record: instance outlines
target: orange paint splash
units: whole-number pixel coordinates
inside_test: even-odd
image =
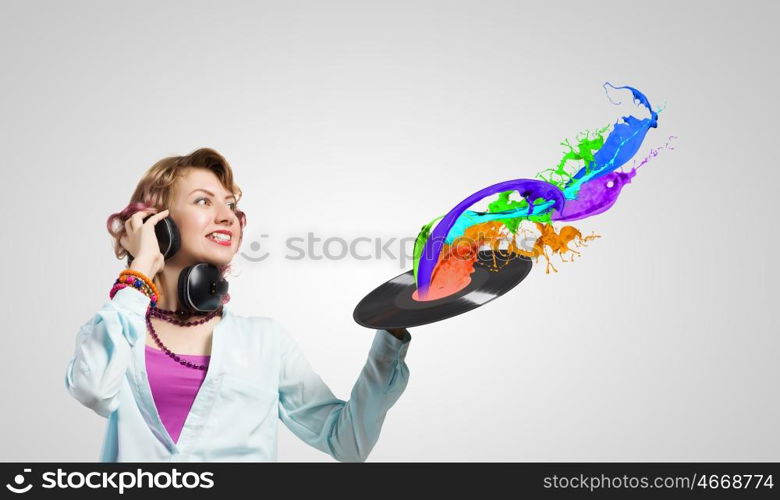
[[[569,245],[577,247],[586,246],[585,242],[602,237],[594,233],[583,237],[579,230],[569,225],[563,226],[557,233],[552,224],[534,222],[540,234],[535,240],[531,251],[518,247],[517,234],[512,233],[502,221],[495,220],[471,226],[466,229],[463,235],[453,240],[452,245],[443,245],[437,265],[434,270],[428,296],[424,299],[420,299],[415,291],[411,297],[415,300],[436,300],[455,293],[469,285],[476,261],[479,249],[489,248],[493,253],[493,263],[479,262],[491,271],[499,271],[513,259],[522,256],[534,258],[537,263],[540,256],[544,256],[547,262],[546,271],[547,275],[551,270],[558,272],[551,260],[551,255],[558,254],[563,262],[572,262],[575,255],[581,254]],[[527,230],[521,227],[518,233],[526,236]],[[572,254],[568,261],[563,257],[566,253]],[[500,260],[495,258],[498,252],[502,256]]]
[[[574,227],[568,225],[561,228],[559,233],[556,233],[555,228],[550,224],[543,224],[534,222],[541,234],[535,241],[533,248],[530,252],[520,250],[521,255],[525,255],[534,258],[537,263],[539,255],[544,255],[547,262],[546,272],[548,275],[551,267],[555,272],[559,271],[552,265],[551,258],[547,253],[545,247],[551,248],[551,254],[559,254],[563,262],[573,262],[574,254],[568,261],[562,256],[568,252],[578,255],[581,253],[569,247],[569,243],[573,243],[576,247],[587,246],[585,242],[602,237],[594,233],[590,235],[583,237],[580,231]]]

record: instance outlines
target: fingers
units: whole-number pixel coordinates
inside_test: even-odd
[[[144,224],[150,224],[153,226],[160,220],[164,218],[169,215],[169,211],[170,210],[166,209],[150,217]]]
[[[157,208],[151,207],[146,209],[135,212],[132,216],[125,221],[125,228],[128,233],[133,232],[143,224],[143,218],[150,213],[156,212]]]

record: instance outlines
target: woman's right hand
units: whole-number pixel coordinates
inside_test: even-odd
[[[134,257],[130,268],[138,271],[153,279],[164,267],[164,258],[160,250],[154,227],[157,222],[168,216],[169,210],[158,211],[155,207],[135,212],[125,223],[126,234],[120,238],[120,245]],[[150,214],[154,214],[144,223],[143,218]]]

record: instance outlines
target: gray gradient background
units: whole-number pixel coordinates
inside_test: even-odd
[[[415,2],[62,2],[2,1],[0,15],[0,132],[5,233],[0,248],[4,348],[1,368],[0,459],[7,461],[97,461],[106,421],[72,399],[64,387],[65,368],[74,350],[76,330],[100,308],[121,265],[113,256],[104,223],[109,213],[122,209],[142,172],[159,158],[207,146],[218,148],[234,166],[249,221],[243,251],[263,234],[272,255],[262,263],[236,258],[232,308],[241,314],[274,316],[290,327],[315,368],[338,396],[346,399],[368,353],[373,332],[353,323],[352,308],[364,294],[404,269],[394,260],[286,261],[283,239],[313,231],[323,237],[414,237],[421,226],[479,188],[507,179],[530,177],[561,158],[560,140],[638,110],[612,106],[601,88],[603,81],[639,87],[655,106],[667,105],[641,152],[677,136],[675,151],[664,151],[641,171],[610,211],[577,224],[584,232],[601,234],[574,263],[557,264],[560,273],[546,275],[541,264],[511,293],[466,315],[411,330],[409,387],[389,413],[370,461],[780,461],[777,302],[776,161],[778,3],[768,2],[545,3],[497,1]],[[331,461],[299,440],[280,423],[279,460]]]

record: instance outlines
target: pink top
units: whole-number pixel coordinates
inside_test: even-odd
[[[147,345],[145,354],[148,378],[155,404],[162,421],[173,441],[177,442],[184,424],[206,374],[207,370],[199,370],[188,367],[176,362],[162,351]],[[179,355],[182,359],[201,365],[207,365],[211,356],[189,355]]]

